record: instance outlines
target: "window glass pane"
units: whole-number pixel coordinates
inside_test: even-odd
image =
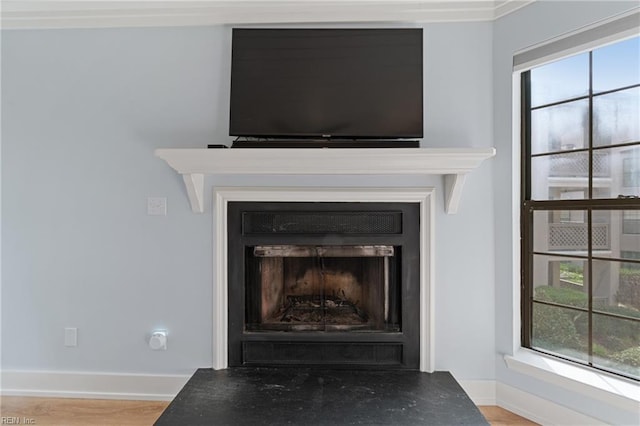
[[[609,313],[634,318],[640,318],[640,267],[629,267],[627,262],[596,260],[592,260],[593,275],[593,309],[596,311]]]
[[[534,255],[534,268],[533,272],[534,290],[533,294],[534,300],[552,303],[586,309],[588,305],[588,285],[587,266],[586,259],[578,259],[555,256]]]
[[[592,226],[592,234],[594,249],[593,255],[599,257],[611,257],[635,260],[640,259],[640,210],[593,210],[592,217],[593,221]],[[640,270],[640,263],[637,265]]]
[[[593,332],[592,336],[594,361],[596,365],[625,374],[640,376],[640,365],[637,361],[640,354],[636,351],[640,348],[640,264],[629,264],[625,262],[594,260],[592,264],[593,272]],[[610,315],[619,316],[624,318],[611,317]],[[605,313],[609,315],[602,315],[597,313]]]
[[[531,76],[531,103],[533,107],[587,95],[589,84],[589,62],[588,53],[584,53],[532,69],[530,74]]]
[[[636,196],[640,195],[640,143],[639,145],[614,148],[600,149],[593,151],[594,183],[593,181],[594,189],[593,198],[617,198],[620,196]]]
[[[587,312],[537,303],[533,303],[532,347],[586,362],[588,358],[588,316]]]
[[[626,150],[622,150],[622,186],[625,188],[640,188],[640,147]]]
[[[633,38],[594,50],[592,59],[593,63],[593,84],[594,92],[599,92],[628,86],[640,83],[640,37]]]
[[[594,117],[593,140],[594,146],[599,146],[640,141],[640,87],[621,91],[599,96],[593,98]],[[531,124],[535,127],[535,122]]]
[[[588,100],[582,100],[539,109],[531,111],[531,149],[533,154],[555,151],[576,149],[588,147],[588,130],[589,126],[588,105]]]
[[[627,236],[619,235],[620,239],[625,239],[626,243],[621,249],[620,251],[632,253],[636,252],[640,254],[640,237],[628,237],[631,236],[640,235],[640,210],[630,210],[622,212],[622,234],[627,234]],[[640,257],[636,257],[634,256],[629,258],[640,259]],[[632,243],[633,240],[635,244]],[[627,256],[620,256],[623,257]]]
[[[588,248],[587,215],[586,211],[582,210],[553,210],[549,211],[534,211],[534,251],[539,252],[568,253],[574,254],[587,255]]]
[[[594,256],[606,256],[612,252],[611,232],[613,231],[612,222],[613,218],[620,213],[606,210],[594,210],[592,213],[592,247]]]
[[[531,191],[533,200],[553,200],[566,199],[567,194],[571,194],[571,199],[583,199],[588,197],[589,155],[587,151],[583,152],[571,152],[531,158]],[[608,170],[604,170],[596,169],[601,173],[608,173]]]
[[[640,321],[636,321],[618,318],[602,315],[594,314],[593,319],[593,362],[595,366],[599,366],[606,369],[638,378],[640,378]]]
[[[621,255],[620,256],[621,258],[635,260],[640,261],[640,249],[639,251],[635,251],[623,250],[625,251],[621,251]],[[640,269],[640,263],[624,262],[622,268]]]

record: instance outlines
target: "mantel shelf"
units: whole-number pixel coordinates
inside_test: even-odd
[[[444,179],[446,213],[455,214],[459,204],[466,175],[477,167],[485,160],[495,155],[495,148],[350,148],[340,149],[302,148],[298,149],[284,148],[262,149],[239,148],[235,149],[156,149],[155,155],[166,161],[171,167],[183,176],[192,210],[198,213],[204,212],[204,175],[222,175],[226,174],[245,175],[375,175],[442,175]]]

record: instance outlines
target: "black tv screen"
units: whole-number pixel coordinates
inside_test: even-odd
[[[379,29],[233,29],[229,135],[264,138],[383,139],[418,138],[423,136],[423,102],[422,30],[410,28]]]

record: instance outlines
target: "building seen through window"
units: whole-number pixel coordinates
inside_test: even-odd
[[[634,37],[534,68],[522,74],[523,159],[522,212],[523,346],[634,379],[640,379],[640,37]]]

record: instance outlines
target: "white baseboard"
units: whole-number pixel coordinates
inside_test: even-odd
[[[598,420],[516,388],[490,380],[458,380],[460,385],[476,405],[496,405],[535,422],[546,425],[579,425],[583,426],[594,425],[603,425],[604,423]]]
[[[100,399],[142,400],[172,400],[192,375],[167,375],[69,372],[35,371],[1,371],[0,376],[0,394],[8,396],[21,396]]]
[[[457,380],[458,382],[476,406],[487,405],[496,405],[496,382],[492,380]]]
[[[582,426],[597,425],[605,425],[602,421],[598,420],[555,403],[502,383],[497,383],[496,388],[496,405],[537,423],[547,425],[578,425]]]

